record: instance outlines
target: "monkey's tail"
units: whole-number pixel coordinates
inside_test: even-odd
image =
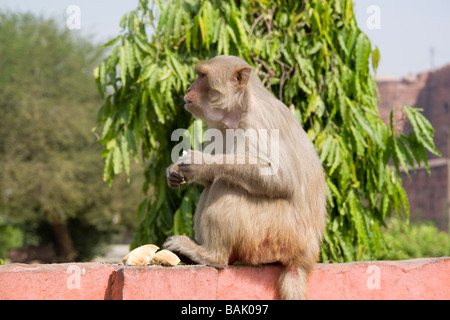
[[[313,265],[309,264],[297,264],[295,265],[286,265],[282,272],[278,281],[278,288],[280,299],[285,300],[307,300],[307,278],[313,267]]]

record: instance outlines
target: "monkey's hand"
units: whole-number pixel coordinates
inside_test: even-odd
[[[166,170],[166,175],[168,184],[170,188],[178,188],[182,185],[186,183],[185,177],[181,174],[177,165],[175,164],[171,164]]]
[[[201,183],[206,183],[213,179],[213,171],[211,167],[214,160],[212,155],[195,150],[189,150],[183,155],[178,159],[177,164],[179,171],[185,178],[187,182],[193,181]]]

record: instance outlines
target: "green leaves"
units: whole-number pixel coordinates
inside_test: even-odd
[[[410,122],[414,131],[407,138],[405,135],[401,134],[397,136],[392,135],[388,141],[387,148],[391,156],[398,174],[400,175],[400,164],[403,170],[409,177],[409,170],[411,169],[415,170],[415,167],[420,165],[422,161],[428,173],[430,174],[430,170],[427,159],[425,149],[438,156],[442,155],[436,148],[433,141],[434,129],[426,118],[420,113],[421,109],[413,108],[405,106],[404,109],[408,119]],[[391,111],[391,130],[393,130],[393,111]]]
[[[369,56],[371,52],[371,45],[367,38],[367,36],[362,33],[359,33],[359,34],[356,41],[355,48],[355,68],[357,73],[368,73],[368,62]]]
[[[423,109],[417,109],[409,107],[405,107],[404,109],[409,120],[413,128],[418,141],[422,143],[424,147],[434,154],[441,156],[440,152],[435,147],[433,139],[434,133],[434,129],[431,124],[420,112]]]
[[[357,26],[353,13],[351,0],[329,1],[265,1],[171,0],[155,2],[156,8],[147,1],[141,1],[138,9],[125,15],[121,22],[125,31],[107,44],[115,45],[111,54],[94,71],[100,93],[105,101],[98,114],[98,119],[103,128],[100,143],[106,147],[102,154],[106,162],[104,176],[111,183],[115,175],[122,171],[129,173],[129,158],[141,156],[146,180],[143,189],[147,197],[140,205],[138,211],[140,222],[134,245],[145,243],[162,243],[166,236],[174,233],[192,235],[192,218],[200,191],[195,185],[185,186],[175,191],[167,189],[164,172],[170,161],[171,148],[179,141],[169,141],[172,131],[178,128],[200,127],[183,108],[183,95],[194,75],[193,66],[198,61],[222,54],[240,56],[252,65],[265,86],[286,104],[302,125],[315,146],[326,172],[329,211],[327,228],[322,249],[322,261],[346,261],[377,258],[385,248],[381,227],[392,213],[407,217],[409,213],[408,199],[401,185],[401,174],[423,163],[428,167],[425,150],[438,154],[433,141],[433,128],[418,109],[406,108],[406,113],[414,131],[407,137],[394,131],[394,125],[388,126],[379,118],[375,82],[370,72],[370,63],[375,73],[380,59],[379,48],[373,48],[368,38]],[[395,169],[390,168],[391,158]]]

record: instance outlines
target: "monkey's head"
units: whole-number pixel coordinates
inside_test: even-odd
[[[243,60],[237,57],[231,56],[218,56],[209,60],[198,63],[195,67],[197,78],[188,89],[184,97],[186,109],[196,117],[202,119],[208,123],[214,125],[221,124],[231,128],[237,128],[241,114],[245,111],[246,105],[245,101],[246,97],[246,93],[252,71],[251,67]]]

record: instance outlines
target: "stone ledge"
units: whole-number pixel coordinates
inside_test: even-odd
[[[0,266],[0,300],[11,299],[112,299],[116,300],[147,299],[222,300],[229,299],[256,300],[260,299],[269,300],[277,298],[276,286],[282,267],[277,265],[253,266],[230,266],[221,270],[204,266],[178,266],[173,268],[155,267],[134,267],[97,263],[68,263],[40,265],[14,264]],[[317,264],[308,282],[308,295],[310,300],[323,299],[450,299],[450,257],[442,258],[417,259],[401,261],[374,261],[337,264]]]
[[[68,263],[66,264],[13,264],[0,266],[0,300],[13,299],[41,300],[46,299],[83,300],[104,299],[109,287],[109,279],[112,273],[117,267],[111,265],[100,263]]]

